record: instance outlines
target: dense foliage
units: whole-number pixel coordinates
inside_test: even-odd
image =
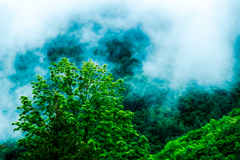
[[[20,130],[27,133],[24,138],[18,140],[18,145],[27,148],[27,152],[18,154],[23,159],[57,159],[120,159],[147,159],[149,155],[147,150],[149,146],[145,136],[139,136],[131,123],[133,112],[120,110],[124,108],[121,103],[123,97],[120,95],[124,89],[122,86],[123,81],[120,79],[112,83],[113,78],[111,74],[106,75],[106,64],[102,68],[89,61],[84,63],[81,70],[79,70],[73,64],[68,62],[65,57],[57,64],[53,62],[54,68],[50,67],[51,73],[51,79],[53,82],[50,87],[42,77],[38,75],[38,82],[32,82],[33,86],[33,99],[38,99],[33,102],[25,96],[21,96],[22,107],[16,107],[22,111],[21,116],[18,122],[11,124],[19,126],[13,130]],[[32,105],[37,103],[36,108]],[[80,71],[80,75],[76,72]]]
[[[240,92],[240,83],[238,82],[239,78],[238,78],[236,83],[231,86],[231,90],[218,89],[214,89],[210,92],[196,86],[191,87],[179,97],[176,104],[169,103],[166,105],[162,103],[166,100],[169,92],[169,89],[165,83],[157,83],[140,74],[134,76],[128,76],[124,77],[124,85],[126,89],[123,94],[125,98],[123,102],[124,108],[134,112],[133,123],[134,129],[136,129],[140,135],[144,135],[147,137],[149,145],[150,145],[149,150],[151,154],[155,154],[163,149],[165,144],[170,141],[178,138],[181,136],[186,135],[189,131],[200,128],[210,121],[210,119],[219,119],[228,113],[232,109],[240,106],[239,96]],[[148,92],[150,90],[153,92]],[[9,148],[10,151],[12,148]],[[15,151],[13,151],[14,155]]]
[[[25,149],[22,145],[20,148],[17,144],[17,139],[9,139],[7,140],[3,143],[4,147],[5,148],[1,151],[3,152],[0,152],[0,160],[8,160],[17,159],[19,156],[18,157],[17,152],[21,152],[21,153],[26,151],[26,147]]]
[[[165,146],[163,150],[155,155],[154,159],[159,160],[169,159],[184,160],[193,160],[197,159],[202,160],[208,160],[212,159],[219,160],[236,160],[240,159],[240,109],[238,108],[230,112],[229,116],[225,116],[220,120],[216,121],[215,119],[211,119],[210,123],[200,129],[188,132],[188,134],[176,140],[168,142]]]
[[[218,120],[227,115],[232,109],[240,107],[240,76],[233,77],[235,82],[225,88],[215,88],[213,87],[208,89],[198,86],[195,82],[188,84],[185,92],[175,91],[170,89],[166,80],[156,79],[151,79],[142,73],[142,63],[149,48],[149,39],[142,33],[138,30],[132,30],[124,33],[116,34],[108,33],[109,36],[100,39],[97,46],[92,51],[97,61],[103,60],[109,64],[110,71],[115,79],[122,78],[124,81],[123,85],[126,90],[123,93],[124,98],[122,104],[125,111],[129,110],[134,113],[132,121],[133,127],[137,131],[140,136],[144,135],[148,140],[149,147],[148,150],[151,154],[155,154],[163,150],[165,145],[170,141],[175,140],[193,130],[197,130],[207,124],[212,119]],[[34,67],[36,64],[44,68],[49,65],[49,63],[58,61],[62,57],[66,57],[71,59],[77,66],[90,55],[90,51],[86,54],[87,44],[79,44],[79,39],[71,38],[74,34],[57,36],[51,43],[46,43],[42,50],[37,52],[46,52],[46,56],[43,60],[44,63],[38,63],[39,57],[32,51],[22,55],[17,55],[14,66],[17,73],[7,77],[17,85],[22,86],[34,80]],[[5,147],[2,152],[1,157],[12,155],[16,157],[16,150],[23,151],[18,146],[12,147],[11,143],[8,141],[4,143]],[[50,81],[52,79],[46,75],[46,80]],[[235,50],[239,53],[239,47]],[[48,89],[54,89],[52,86]]]
[[[125,92],[125,98],[123,102],[124,106],[135,113],[133,120],[134,127],[142,134],[148,138],[150,147],[149,151],[154,154],[160,151],[168,141],[176,139],[192,130],[198,129],[208,123],[212,118],[217,120],[228,114],[233,108],[238,108],[240,105],[240,100],[238,95],[240,94],[240,88],[239,77],[238,81],[230,86],[231,90],[212,88],[208,90],[193,83],[188,87],[186,91],[181,93],[178,97],[171,97],[169,89],[165,83],[157,83],[145,76],[135,75],[135,76],[123,78],[125,83],[124,84],[127,89]],[[168,101],[175,98],[178,101]]]

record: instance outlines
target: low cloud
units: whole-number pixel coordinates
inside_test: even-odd
[[[88,1],[71,0],[67,1],[60,1],[46,0],[38,1],[22,0],[17,2],[10,1],[0,2],[0,86],[1,94],[0,99],[1,103],[0,110],[1,121],[0,128],[1,139],[6,139],[12,130],[10,124],[17,121],[16,107],[20,105],[19,96],[24,95],[31,97],[32,89],[29,84],[22,86],[17,85],[27,79],[21,79],[17,82],[12,82],[6,77],[21,74],[16,71],[16,66],[20,66],[26,75],[33,75],[32,72],[45,76],[49,74],[48,69],[44,60],[47,56],[45,52],[39,52],[35,54],[28,53],[29,56],[39,56],[39,61],[30,62],[26,65],[21,61],[17,62],[16,58],[20,55],[26,55],[27,51],[41,48],[50,43],[53,38],[67,34],[72,23],[78,24],[79,30],[70,33],[79,39],[78,44],[86,43],[88,47],[85,56],[90,58],[94,57],[91,51],[91,46],[98,46],[98,41],[102,38],[111,36],[109,31],[116,34],[133,29],[139,28],[149,39],[152,46],[144,54],[145,58],[137,57],[143,65],[143,73],[153,78],[165,80],[169,83],[171,88],[177,89],[181,86],[185,85],[191,80],[196,80],[199,85],[205,86],[218,85],[231,80],[234,73],[233,68],[236,64],[233,47],[236,38],[239,34],[240,17],[239,17],[240,3],[236,0],[221,1],[217,0],[208,1],[204,0],[198,1],[184,0],[180,2],[176,0],[150,0],[112,1],[108,0]],[[94,59],[95,62],[103,64],[102,60]],[[30,76],[29,81],[34,77]],[[96,25],[101,27],[96,29]],[[3,112],[7,109],[8,113]],[[13,78],[17,79],[18,75]]]

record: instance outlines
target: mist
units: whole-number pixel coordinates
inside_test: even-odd
[[[108,69],[114,67],[115,60],[110,56],[103,56],[99,53],[107,52],[106,44],[121,44],[121,47],[130,48],[134,54],[132,56],[140,62],[133,71],[135,76],[140,72],[151,78],[166,81],[171,89],[176,90],[185,86],[194,79],[201,86],[205,87],[214,86],[221,86],[227,82],[231,82],[235,73],[234,68],[238,65],[234,48],[237,39],[240,33],[240,20],[239,16],[240,4],[237,0],[220,1],[215,0],[211,1],[204,0],[196,1],[185,0],[180,3],[176,0],[168,1],[141,0],[121,1],[100,0],[96,1],[79,1],[75,0],[63,1],[38,1],[23,0],[15,2],[9,1],[0,2],[0,83],[1,94],[0,98],[1,102],[0,109],[0,141],[4,140],[11,137],[20,137],[22,132],[12,132],[15,127],[10,124],[17,121],[19,117],[16,107],[21,105],[19,98],[23,95],[32,99],[32,87],[30,82],[35,81],[38,73],[46,79],[50,76],[49,70],[50,62],[60,60],[60,57],[54,57],[53,53],[62,47],[73,46],[78,49],[69,49],[67,58],[80,66],[81,62],[89,59],[93,59],[94,63],[99,65],[108,64]],[[63,58],[65,53],[59,53]],[[114,51],[119,48],[113,48]]]

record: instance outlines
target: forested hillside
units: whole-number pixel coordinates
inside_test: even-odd
[[[239,124],[238,117],[230,118],[228,117],[222,118],[235,108],[240,108],[240,79],[237,75],[231,84],[206,88],[197,84],[194,80],[187,84],[184,90],[175,90],[170,88],[168,80],[153,79],[143,74],[142,67],[139,57],[143,60],[145,57],[143,52],[150,45],[148,38],[144,34],[137,30],[131,30],[131,31],[121,34],[120,38],[104,38],[100,40],[98,47],[92,47],[93,55],[104,61],[107,61],[111,72],[115,80],[119,78],[123,79],[123,83],[125,90],[123,94],[124,98],[123,102],[124,110],[129,110],[134,113],[133,121],[133,127],[141,135],[145,135],[148,140],[150,154],[156,154],[155,157],[160,159],[169,158],[173,155],[180,157],[184,156],[190,159],[198,158],[205,154],[205,151],[210,149],[209,146],[217,145],[217,149],[213,147],[214,153],[224,153],[217,156],[230,158],[237,155],[238,143],[239,139],[236,138],[239,132],[230,122],[234,122],[234,124]],[[82,61],[86,60],[89,57],[83,56],[87,47],[83,44],[79,45],[74,38],[64,35],[55,38],[44,46],[40,51],[46,51],[47,55],[44,59],[43,67],[48,65],[52,62],[56,62],[62,57],[66,57],[70,59],[72,63],[76,63],[76,66],[80,66]],[[27,52],[26,54],[17,56],[14,66],[17,72],[8,77],[13,82],[18,83],[21,78],[19,86],[25,85],[35,80],[33,67],[27,69],[26,66],[34,66],[37,62],[38,58],[34,53],[40,50],[35,49]],[[0,158],[11,159],[17,158],[16,151],[25,152],[25,148],[18,148],[16,144],[16,140],[8,140],[2,144],[6,146],[0,154]],[[209,142],[208,148],[205,144],[196,149],[195,144],[188,146],[188,141],[197,140],[203,144],[205,139],[200,139],[203,136],[215,134],[214,130],[206,131],[206,128],[217,127],[216,133],[222,136]],[[227,155],[229,151],[225,150],[223,146],[233,147],[233,144],[237,146],[231,152],[231,156]],[[173,153],[171,149],[173,145],[179,153]],[[219,128],[220,125],[226,125],[225,129]],[[211,155],[210,150],[209,155],[202,156],[206,159]],[[182,148],[178,150],[179,144],[184,144]],[[190,138],[196,135],[198,139]],[[214,121],[223,118],[220,122]],[[220,131],[217,129],[224,130],[224,134]],[[47,75],[47,81],[51,78]],[[199,149],[203,151],[198,154]],[[131,39],[128,38],[131,34]],[[30,73],[26,75],[26,72]]]
[[[163,150],[155,155],[154,158],[156,160],[170,159],[189,160],[196,160],[194,159],[203,160],[215,159],[220,160],[236,160],[240,159],[240,108],[234,109],[229,114],[229,116],[225,116],[221,119],[217,121],[215,119],[211,119],[210,123],[199,129],[192,131],[188,132],[187,135],[177,139],[178,140],[171,141],[166,144]]]
[[[128,109],[134,112],[133,122],[134,128],[140,133],[146,136],[150,146],[149,150],[152,155],[158,153],[156,157],[161,157],[159,152],[164,153],[162,156],[166,158],[169,155],[173,154],[171,150],[166,149],[173,145],[175,146],[175,142],[186,144],[185,148],[182,148],[177,155],[182,156],[185,154],[188,142],[195,139],[193,138],[188,139],[189,135],[201,137],[203,134],[214,133],[212,128],[207,132],[202,130],[211,127],[212,123],[216,123],[215,129],[217,131],[216,127],[219,126],[223,127],[225,125],[226,135],[222,136],[230,138],[232,142],[225,140],[230,142],[219,141],[221,138],[216,139],[218,146],[222,142],[221,147],[222,146],[221,150],[216,151],[216,153],[223,153],[224,147],[237,142],[238,141],[237,137],[239,125],[239,117],[232,118],[226,117],[231,110],[235,108],[240,108],[238,95],[240,90],[238,82],[232,86],[232,91],[227,91],[223,89],[217,89],[211,92],[206,91],[199,89],[198,90],[191,88],[179,97],[179,101],[175,104],[169,105],[170,107],[158,105],[157,99],[161,99],[161,94],[157,94],[156,99],[156,106],[149,108],[148,104],[154,104],[153,101],[148,101],[151,95],[147,96],[138,97],[131,92],[127,93],[127,89],[125,94],[127,95],[124,100],[124,110]],[[26,151],[22,148],[18,148],[16,144],[16,140],[9,140],[2,144],[6,146],[1,153],[1,158],[5,157],[16,158],[16,151]],[[188,158],[193,159],[205,154],[205,150],[198,154],[196,150],[192,149],[191,153],[196,153],[196,155],[189,155]],[[144,86],[147,88],[154,84],[157,92],[161,93],[161,89],[157,90],[158,85],[148,81],[148,85]],[[174,140],[182,136],[186,136],[173,142],[168,142]],[[229,115],[234,115],[239,110],[235,110]],[[228,153],[224,151],[223,156],[227,157]],[[135,79],[144,81],[144,78],[140,79],[136,76]],[[132,85],[127,83],[125,78],[125,85]],[[229,125],[232,124],[229,127],[227,119],[229,120]],[[231,134],[236,137],[237,138],[231,137]],[[209,124],[204,128],[200,128],[206,125]],[[217,122],[215,121],[221,119],[221,121]],[[223,129],[220,128],[222,134]],[[233,120],[233,124],[230,123]],[[196,131],[189,132],[193,130]],[[154,91],[153,94],[156,94]],[[203,144],[202,148],[204,148]]]

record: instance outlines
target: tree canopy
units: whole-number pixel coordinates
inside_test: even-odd
[[[20,130],[27,133],[23,138],[18,140],[18,146],[24,146],[27,151],[18,155],[23,159],[52,159],[56,160],[61,159],[135,159],[149,159],[148,147],[149,147],[147,138],[144,136],[139,136],[133,127],[131,119],[135,114],[128,110],[123,111],[124,108],[122,104],[123,96],[121,96],[123,89],[123,80],[119,79],[114,82],[111,74],[107,74],[106,64],[101,67],[95,65],[92,61],[84,62],[80,70],[76,68],[74,63],[70,63],[67,58],[62,58],[58,64],[52,62],[53,67],[49,67],[51,75],[51,80],[53,83],[47,84],[43,77],[37,75],[37,82],[32,82],[33,86],[33,102],[25,96],[21,96],[22,107],[17,107],[21,112],[19,121],[11,124],[19,126],[14,130]]]
[[[169,142],[165,145],[163,150],[155,155],[153,158],[157,160],[169,159],[186,160],[196,160],[194,159],[205,160],[213,159],[220,160],[224,159],[229,160],[235,160],[240,159],[240,143],[239,145],[240,139],[240,108],[234,108],[229,114],[229,116],[225,116],[221,119],[217,121],[215,119],[211,119],[209,123],[200,129],[188,132],[188,134],[177,139]]]

